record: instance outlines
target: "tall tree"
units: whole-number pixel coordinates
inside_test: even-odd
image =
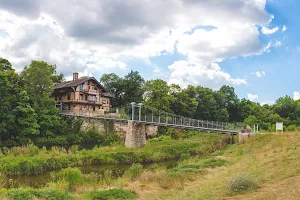
[[[37,120],[37,115],[34,110],[29,103],[29,98],[26,91],[24,90],[20,92],[18,99],[18,104],[16,108],[14,108],[13,113],[15,117],[15,131],[16,131],[23,136],[39,135],[39,126]]]
[[[39,131],[42,136],[52,136],[60,133],[63,125],[61,118],[58,114],[58,110],[55,106],[55,102],[51,95],[53,91],[54,83],[52,78],[56,76],[54,67],[43,61],[32,61],[29,67],[25,67],[21,74],[22,79],[26,86],[26,90],[31,100],[33,109],[35,110],[38,116],[38,123],[40,127]]]
[[[170,111],[170,107],[171,103],[172,102],[174,97],[170,94],[170,86],[165,81],[158,79],[154,79],[156,80],[152,80],[146,81],[145,88],[145,92],[144,97],[146,105],[153,107],[157,109],[166,111]]]

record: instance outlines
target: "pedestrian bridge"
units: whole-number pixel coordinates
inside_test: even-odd
[[[62,103],[57,105],[60,107],[60,114],[66,116],[81,118],[89,118],[103,120],[111,120],[121,122],[128,123],[128,130],[126,136],[125,145],[128,147],[138,147],[142,146],[146,144],[146,139],[145,126],[148,125],[174,128],[192,130],[196,130],[208,132],[213,132],[223,134],[238,135],[239,130],[235,129],[227,123],[213,121],[199,120],[177,115],[167,112],[151,107],[141,104],[137,104],[133,102],[132,104],[116,108],[111,108],[109,112],[86,111],[81,110],[77,111],[67,110]]]

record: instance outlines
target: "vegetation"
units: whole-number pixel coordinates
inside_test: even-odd
[[[36,146],[32,145],[25,147],[17,147],[9,149],[5,152],[5,156],[0,157],[0,172],[6,174],[38,174],[46,171],[78,166],[86,164],[117,163],[125,163],[129,164],[134,163],[149,163],[179,158],[183,155],[200,155],[204,156],[226,146],[226,136],[219,135],[215,134],[203,133],[197,136],[198,141],[191,141],[166,139],[160,142],[152,143],[147,145],[141,149],[129,149],[122,146],[106,147],[95,147],[90,150],[76,150],[67,152],[64,148],[58,147],[53,147],[49,150],[45,149],[38,149]],[[134,165],[132,171],[137,170],[134,168],[139,166],[138,165]]]
[[[130,191],[119,189],[108,189],[110,190],[94,191],[91,192],[87,195],[89,199],[96,200],[129,200],[136,199],[137,197],[136,193],[134,191]]]
[[[134,164],[125,172],[123,176],[116,177],[109,169],[102,174],[93,173],[91,174],[85,174],[75,168],[70,168],[55,172],[51,180],[45,187],[37,189],[29,188],[17,188],[6,189],[4,184],[0,190],[0,199],[16,199],[20,198],[25,199],[60,199],[121,199],[126,197],[129,199],[188,199],[279,199],[299,199],[300,194],[296,189],[299,183],[300,163],[299,164],[300,146],[300,134],[296,133],[290,133],[281,135],[266,134],[258,135],[251,137],[242,144],[233,144],[225,146],[221,149],[207,144],[216,135],[192,136],[185,140],[180,139],[179,140],[170,139],[158,141],[151,143],[156,148],[163,149],[170,146],[173,148],[172,143],[187,142],[191,143],[196,142],[202,142],[202,150],[206,149],[207,152],[200,155],[190,156],[184,157],[185,153],[182,154],[177,166],[171,168],[155,165],[149,168],[145,168],[138,164]],[[116,151],[116,147],[101,147],[103,151]],[[73,183],[73,187],[68,187],[70,183]],[[59,195],[66,195],[63,198]],[[209,150],[211,147],[215,151]]]
[[[232,194],[243,193],[248,191],[255,190],[259,187],[258,181],[252,176],[250,174],[246,173],[246,174],[239,175],[234,177],[229,181],[228,186],[229,193]]]
[[[25,188],[20,188],[18,189],[14,189],[8,190],[5,194],[6,197],[12,200],[31,200],[34,198],[38,199],[53,200],[62,200],[60,199],[69,200],[73,200],[74,198],[67,192],[62,191],[58,190],[41,189]]]

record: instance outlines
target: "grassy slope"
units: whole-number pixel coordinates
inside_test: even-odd
[[[185,199],[268,199],[300,199],[300,191],[297,187],[300,182],[300,135],[296,134],[273,135],[269,134],[267,135],[260,135],[252,137],[244,144],[240,145],[234,145],[225,150],[220,157],[229,160],[232,164],[227,166],[206,170],[206,173],[195,175],[193,179],[185,183],[180,187],[175,187],[167,190],[158,187],[150,183],[144,191],[139,191],[138,185],[141,183],[134,183],[127,187],[137,190],[141,199],[176,199],[180,200]],[[247,172],[252,174],[258,178],[261,187],[255,192],[250,192],[243,195],[229,196],[227,188],[228,182],[232,176],[245,173]]]

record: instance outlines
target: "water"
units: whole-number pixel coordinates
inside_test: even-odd
[[[7,188],[18,187],[28,187],[39,188],[45,186],[51,179],[50,172],[40,174],[36,175],[24,175],[6,176],[6,180],[4,181]],[[103,174],[106,170],[111,170],[114,177],[121,177],[124,173],[131,165],[132,164],[96,164],[94,165],[86,165],[77,167],[83,172],[81,173],[85,174],[94,173]],[[169,161],[165,161],[156,163],[151,163],[141,164],[145,167],[143,168],[145,169],[149,168],[155,165],[159,167],[164,167],[169,168],[176,167],[178,163],[178,160],[167,160]]]

